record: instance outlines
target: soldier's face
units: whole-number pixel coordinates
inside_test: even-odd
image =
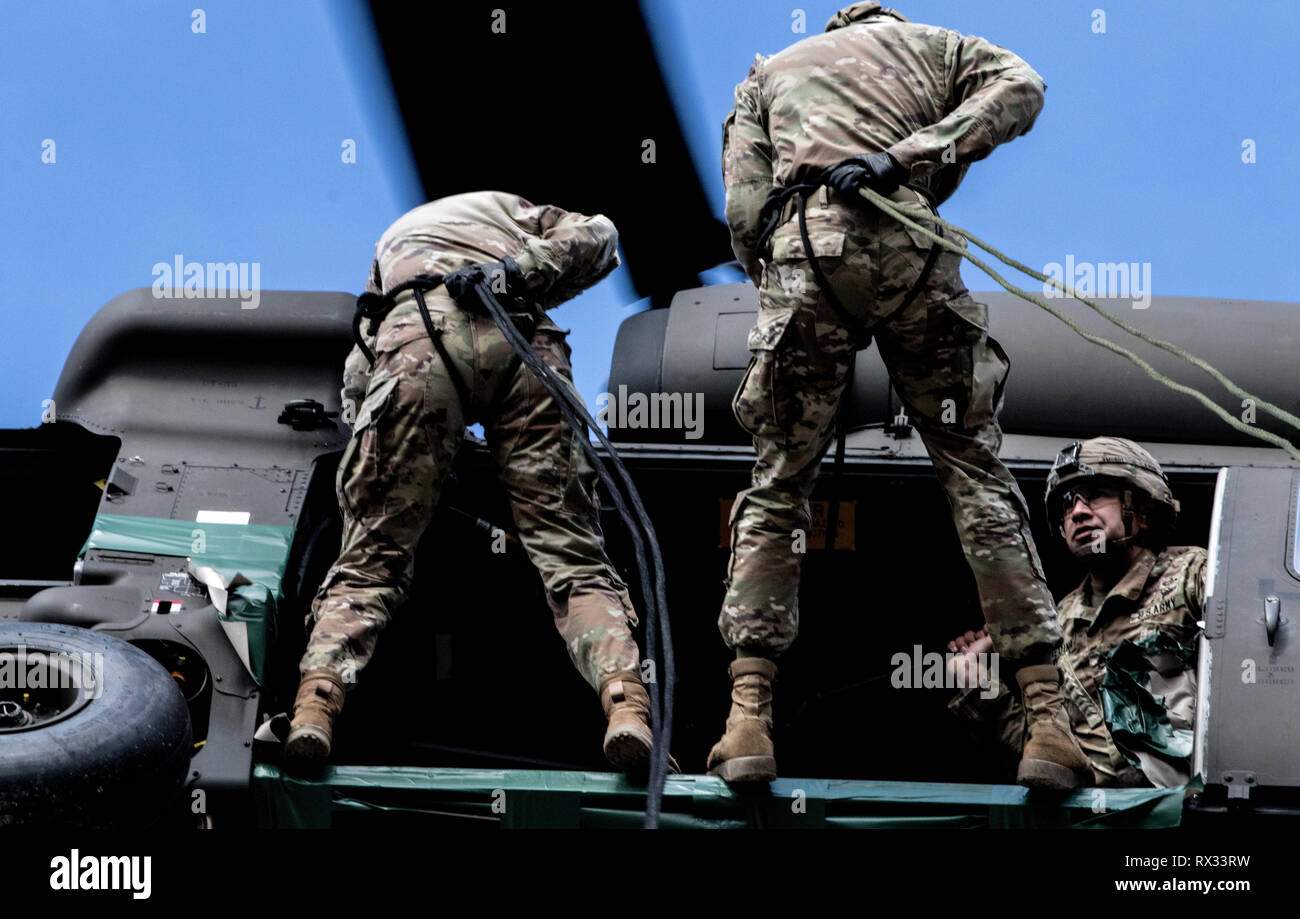
[[[1084,484],[1064,495],[1062,527],[1062,534],[1070,551],[1079,558],[1101,553],[1106,542],[1122,538],[1126,535],[1119,489],[1110,485],[1098,484]]]

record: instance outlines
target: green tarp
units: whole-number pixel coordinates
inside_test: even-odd
[[[270,647],[273,641],[276,605],[282,597],[282,579],[294,533],[293,527],[282,526],[230,524],[99,514],[79,555],[83,558],[87,550],[93,548],[189,558],[195,567],[206,566],[214,568],[228,584],[237,573],[253,583],[235,588],[229,595],[223,621],[244,623],[247,631],[250,670],[258,684],[262,682]]]
[[[1166,672],[1180,672],[1193,666],[1194,648],[1181,646],[1163,633],[1156,633],[1139,641],[1125,640],[1109,653],[1100,689],[1105,721],[1116,744],[1133,766],[1142,768],[1136,751],[1147,750],[1177,760],[1192,755],[1193,738],[1191,729],[1174,729],[1162,699],[1155,698],[1149,687],[1150,673],[1159,663]]]
[[[738,794],[714,776],[669,776],[665,788],[660,825],[666,828],[1046,828],[1173,827],[1181,821],[1184,789],[1082,789],[1063,797],[1030,800],[1030,792],[1018,786],[860,781],[778,779],[767,794]],[[642,826],[645,791],[616,773],[550,771],[341,766],[325,768],[312,780],[283,775],[274,765],[258,764],[254,771],[254,792],[260,825],[281,828],[382,827],[400,823],[467,828],[633,828]]]

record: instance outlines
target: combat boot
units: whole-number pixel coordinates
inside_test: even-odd
[[[1091,783],[1092,775],[1089,761],[1074,736],[1064,704],[1059,667],[1053,664],[1022,667],[1015,676],[1021,688],[1028,721],[1028,739],[1023,750],[1017,776],[1018,783],[1028,787],[1063,791]]]
[[[300,760],[321,761],[327,760],[331,752],[333,724],[341,710],[346,688],[338,675],[326,670],[313,670],[302,676],[294,706],[294,712],[289,734],[284,745],[284,756]]]
[[[732,705],[726,724],[725,734],[710,752],[707,763],[708,773],[736,783],[766,783],[776,779],[776,768],[772,738],[772,683],[776,675],[776,665],[770,660],[759,657],[740,657],[730,665],[729,674],[733,680]]]
[[[639,781],[648,774],[650,757],[653,747],[653,734],[650,725],[650,698],[637,673],[630,671],[621,671],[605,677],[600,683],[600,700],[607,719],[607,728],[603,743],[603,751],[609,762]],[[667,765],[668,774],[679,774],[680,770],[675,760],[669,755]]]
[[[631,671],[622,671],[604,677],[600,686],[600,700],[607,719],[607,728],[603,743],[603,751],[610,763],[626,771],[646,770],[653,745],[653,735],[649,724],[650,704],[649,696],[638,675]]]

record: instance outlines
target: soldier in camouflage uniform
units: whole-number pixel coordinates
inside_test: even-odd
[[[1191,656],[1204,614],[1207,552],[1199,547],[1166,546],[1178,507],[1160,465],[1143,447],[1123,438],[1100,437],[1066,447],[1048,477],[1047,516],[1069,548],[1089,569],[1084,581],[1057,604],[1065,644],[1059,661],[1072,728],[1090,762],[1095,786],[1178,786],[1190,780],[1190,741],[1196,697],[1196,670]],[[1121,747],[1107,718],[1101,685],[1134,691],[1127,678],[1107,677],[1111,668],[1146,671],[1146,690],[1169,717],[1168,734],[1135,737],[1120,728]],[[949,706],[960,719],[995,733],[1003,747],[1018,754],[1024,742],[1025,709],[1004,684],[993,699],[972,689],[958,695]],[[952,649],[978,654],[989,647],[988,637],[978,634],[952,644]]]
[[[769,781],[776,773],[770,734],[772,658],[791,645],[799,625],[797,597],[801,559],[791,537],[810,528],[808,500],[856,351],[875,339],[896,390],[928,450],[947,495],[996,647],[1010,665],[1028,668],[1042,700],[1020,776],[1027,784],[1069,788],[1086,775],[1086,761],[1061,721],[1053,664],[1062,637],[1032,537],[1024,498],[997,456],[1002,437],[997,418],[1009,365],[1001,346],[988,335],[987,307],[971,299],[959,276],[960,256],[941,250],[927,274],[930,241],[866,204],[855,189],[872,186],[919,220],[953,193],[971,162],[1030,129],[1043,103],[1045,84],[1023,59],[983,39],[913,22],[875,2],[860,2],[837,12],[822,35],[807,38],[771,57],[757,57],[724,126],[723,171],[732,248],[760,293],[759,318],[747,341],[753,358],[732,404],[737,419],[753,436],[758,457],[750,484],[733,505],[731,557],[719,626],[727,645],[737,651],[727,732],[709,755],[708,770],[731,781]],[[791,201],[773,216],[767,201],[772,189],[800,184],[834,166],[806,203],[808,251]],[[832,291],[820,290],[813,269],[819,266]],[[777,226],[766,244],[764,223],[770,215]]]
[[[328,758],[333,726],[345,693],[371,657],[377,637],[409,592],[415,547],[435,511],[442,482],[463,439],[466,425],[481,421],[501,479],[508,492],[519,539],[541,575],[555,623],[579,672],[598,691],[609,722],[604,748],[610,761],[630,769],[644,766],[651,746],[648,696],[639,679],[639,653],[630,630],[638,621],[625,584],[606,557],[594,491],[595,473],[554,402],[490,318],[461,309],[448,293],[458,275],[482,266],[496,282],[509,270],[519,288],[507,291],[534,306],[519,321],[532,326],[531,347],[572,386],[566,335],[544,313],[599,281],[618,265],[616,229],[605,216],[586,217],[496,191],[447,197],[413,209],[394,223],[377,243],[366,290],[377,295],[419,275],[447,275],[446,284],[425,294],[431,319],[455,368],[447,367],[432,343],[411,291],[400,292],[371,344],[376,359],[372,369],[360,348],[354,348],[344,367],[343,414],[355,427],[338,469],[337,486],[344,527],[340,557],[326,575],[307,621],[311,635],[300,668],[302,678],[286,751],[295,758]],[[468,391],[465,404],[457,393],[457,375]]]

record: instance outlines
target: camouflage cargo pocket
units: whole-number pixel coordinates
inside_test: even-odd
[[[1001,408],[1010,367],[1009,358],[1000,344],[988,334],[988,309],[965,294],[947,303],[947,308],[962,320],[960,327],[968,346],[956,348],[957,370],[968,387],[969,399],[963,419],[964,426],[969,430],[981,428],[996,418]]]
[[[938,233],[938,225],[932,221],[938,215],[924,204],[919,202],[906,203],[890,201],[892,205],[912,221],[931,232]],[[931,248],[937,244],[918,230],[890,217],[889,222],[897,224],[923,258],[928,255]],[[964,247],[964,239],[958,238],[955,242]]]
[[[999,342],[986,334],[973,350],[972,389],[972,399],[970,408],[967,413],[966,424],[971,427],[980,427],[995,419],[1001,410],[1010,366],[1009,358]]]
[[[340,418],[350,429],[354,425],[369,384],[371,365],[358,346],[354,345],[345,362],[340,393]]]
[[[366,519],[384,514],[390,482],[385,481],[385,470],[380,451],[380,443],[382,420],[390,408],[398,381],[398,377],[392,377],[367,393],[355,423],[353,434],[340,461],[336,482],[340,505],[353,519]]]
[[[882,215],[877,237],[866,244],[866,250],[873,255],[872,288],[875,303],[869,305],[867,312],[872,321],[887,319],[905,304],[915,289],[917,297],[924,297],[924,289],[918,288],[932,249],[936,244],[916,230],[886,215]],[[928,207],[919,203],[908,204],[892,202],[907,217],[928,229],[935,229],[925,218],[935,216]],[[931,271],[925,285],[932,285],[936,277],[937,264]],[[940,260],[949,253],[941,251],[938,256]],[[960,257],[953,255],[957,259],[960,265]]]
[[[555,368],[559,373],[567,378],[571,378],[572,374],[571,370],[572,352],[571,347],[568,342],[570,331],[561,329],[552,325],[539,325],[536,329],[534,335],[544,336],[547,341],[558,343],[559,349],[563,354],[565,366],[561,368]]]
[[[794,310],[760,310],[760,320],[749,333],[748,342],[751,358],[732,403],[733,413],[739,425],[753,437],[774,438],[787,434],[790,415],[788,402],[790,397],[785,386],[787,374],[782,373],[783,366],[781,344],[790,328]]]
[[[813,256],[820,258],[829,257],[837,258],[842,255],[846,233],[843,224],[832,215],[815,214],[811,209],[806,214],[806,225]],[[797,216],[779,227],[772,235],[772,261],[777,262],[788,260],[806,260],[807,256]]]

